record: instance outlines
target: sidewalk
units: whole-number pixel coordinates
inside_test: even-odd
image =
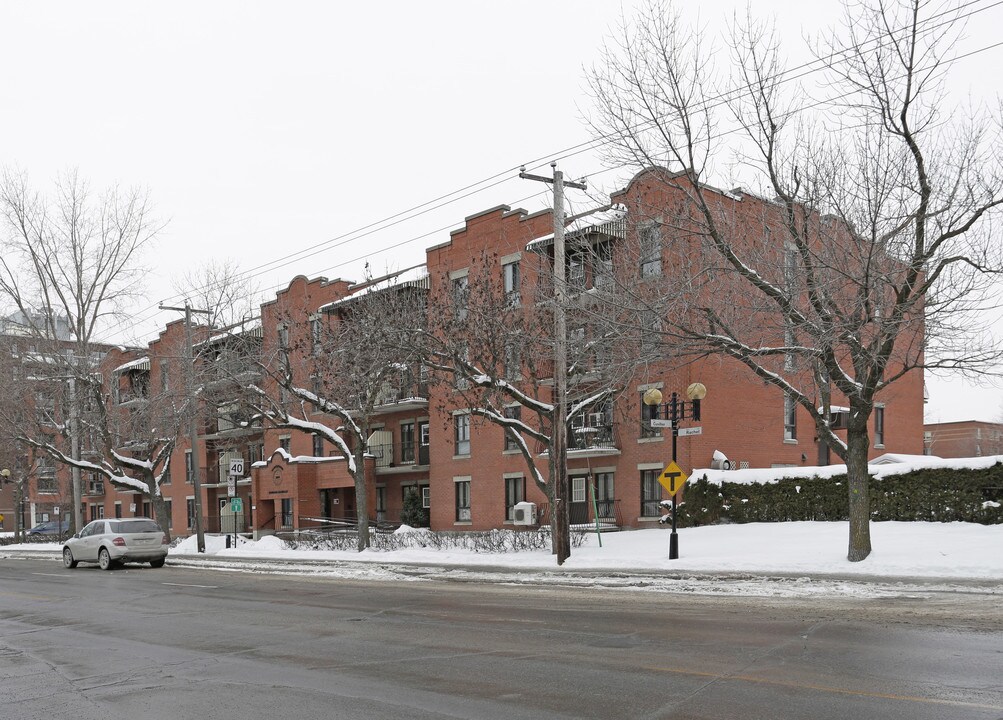
[[[361,552],[290,550],[274,536],[227,550],[223,536],[207,536],[207,554],[199,555],[191,537],[170,551],[169,566],[248,572],[402,582],[437,581],[632,589],[651,591],[734,595],[803,596],[830,595],[872,597],[921,593],[956,592],[1003,595],[1003,526],[986,526],[963,523],[872,523],[873,553],[865,562],[851,563],[845,560],[847,523],[782,523],[714,526],[679,530],[680,558],[670,561],[667,556],[668,529],[613,533],[602,536],[602,547],[594,534],[589,536],[584,547],[575,548],[564,566],[560,568],[546,551],[496,554],[433,550],[417,547],[391,552]],[[12,554],[58,558],[58,545],[0,547],[0,556]]]

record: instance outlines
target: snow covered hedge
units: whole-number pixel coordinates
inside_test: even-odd
[[[772,522],[822,520],[846,520],[848,504],[845,475],[782,478],[761,482],[711,482],[695,473],[687,483],[677,519],[681,526],[705,525],[720,522]],[[975,469],[953,468],[925,468],[906,473],[873,477],[870,486],[871,518],[877,520],[953,522],[962,521],[989,524],[1003,523],[1003,464],[998,462],[989,467]]]

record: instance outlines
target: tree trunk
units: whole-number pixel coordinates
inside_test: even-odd
[[[167,538],[168,542],[172,540],[170,530],[171,520],[168,514],[166,501],[163,496],[158,490],[155,479],[151,476],[145,479],[148,486],[155,519]]]
[[[364,452],[355,452],[356,470],[354,475],[358,538],[357,549],[360,552],[370,547],[370,540],[368,510],[366,480],[365,457]],[[364,447],[364,443],[357,446]]]
[[[847,436],[847,447],[846,460],[848,485],[849,531],[848,561],[855,562],[864,560],[871,553],[871,542],[869,528],[870,517],[869,502],[869,477],[868,460],[869,439],[866,424],[858,425],[851,422]]]

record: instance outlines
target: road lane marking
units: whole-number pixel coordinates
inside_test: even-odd
[[[665,667],[649,667],[648,670],[698,677],[713,678],[718,682],[735,681],[799,689],[803,689],[851,696],[927,704],[944,705],[998,711],[1003,710],[1003,706],[935,698],[866,691],[861,691],[829,686],[763,678],[745,675],[724,675],[716,673]]]
[[[167,582],[163,582],[162,585],[185,587],[203,588],[210,589],[218,589],[219,586],[202,585],[194,584],[173,583]]]
[[[49,573],[45,573],[33,572],[30,574],[35,575],[53,577],[65,578],[68,576],[64,573],[57,574]]]

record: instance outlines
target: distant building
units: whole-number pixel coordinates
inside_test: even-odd
[[[968,420],[964,421],[940,423],[929,423],[924,425],[924,454],[946,458],[975,457],[1003,454],[1003,423]]]

